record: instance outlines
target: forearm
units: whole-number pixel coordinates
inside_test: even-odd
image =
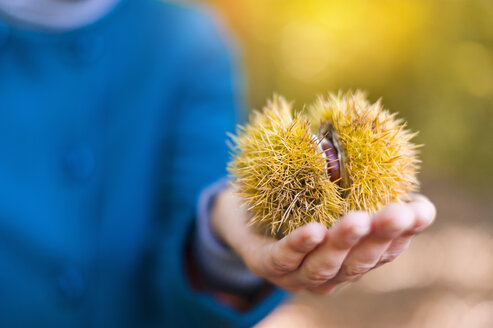
[[[217,220],[216,216],[221,215],[232,217],[233,204],[225,203],[224,196],[229,192],[227,188],[228,184],[227,180],[223,179],[210,186],[203,191],[199,200],[197,215],[197,220],[194,238],[192,244],[192,249],[202,279],[207,286],[219,290],[239,294],[248,295],[262,286],[265,282],[263,279],[253,274],[248,270],[240,256],[231,248],[218,238],[217,234],[213,230],[213,226],[212,221]],[[233,219],[223,221],[229,222],[235,220]]]

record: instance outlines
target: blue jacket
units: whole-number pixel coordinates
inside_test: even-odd
[[[225,164],[227,160],[226,131],[233,131],[238,98],[238,86],[226,46],[212,21],[198,11],[151,0],[128,0],[93,25],[67,33],[47,34],[14,28],[0,22],[0,327],[244,327],[252,325],[281,301],[282,293],[277,291],[248,313],[238,313],[217,303],[208,295],[191,290],[184,275],[184,251],[193,228],[197,198],[201,189],[225,174]]]

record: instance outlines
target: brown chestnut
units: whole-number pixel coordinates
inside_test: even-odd
[[[341,177],[341,170],[338,151],[331,140],[329,138],[325,138],[320,142],[320,146],[324,152],[326,156],[327,166],[327,172],[332,182],[339,182]]]

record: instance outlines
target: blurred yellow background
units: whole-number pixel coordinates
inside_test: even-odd
[[[392,111],[397,111],[408,121],[411,128],[420,132],[417,142],[426,144],[422,151],[425,174],[438,174],[453,177],[453,181],[490,195],[493,190],[493,122],[493,2],[488,0],[419,0],[379,1],[350,0],[346,1],[312,0],[210,0],[223,14],[239,41],[246,69],[249,102],[251,107],[261,108],[268,97],[277,92],[295,101],[298,106],[311,102],[317,95],[332,91],[361,88],[367,91],[372,101],[382,97],[385,105]]]
[[[328,297],[302,295],[273,314],[262,327],[422,327],[459,328],[493,327],[493,50],[493,1],[487,0],[351,0],[343,1],[315,0],[209,0],[222,14],[239,41],[246,73],[249,105],[254,108],[261,108],[268,97],[277,92],[295,101],[298,106],[311,102],[317,94],[333,91],[359,88],[367,90],[372,101],[382,97],[385,106],[407,120],[411,129],[421,131],[416,141],[425,144],[421,156],[423,161],[422,190],[438,205],[437,223],[427,232],[417,237],[409,250],[394,263],[376,270],[356,283]]]

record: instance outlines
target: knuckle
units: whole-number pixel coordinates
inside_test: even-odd
[[[320,284],[325,282],[334,277],[336,275],[332,271],[328,271],[308,269],[306,272],[306,278],[309,283],[314,284]]]
[[[380,262],[387,263],[391,262],[397,258],[400,254],[399,252],[391,252],[387,254],[386,254],[381,258]]]
[[[344,281],[349,280],[353,280],[359,278],[364,274],[370,270],[371,270],[373,266],[366,264],[352,264],[354,265],[350,265],[343,268],[343,273],[342,277]]]
[[[381,257],[381,258],[375,267],[375,268],[391,262],[395,260],[398,257],[399,253],[390,253]]]
[[[392,261],[389,260],[387,259],[382,259],[375,265],[374,269],[378,268]]]
[[[281,258],[276,257],[272,257],[270,263],[270,268],[273,274],[275,274],[280,275],[285,274],[293,270],[294,269],[292,263]]]

